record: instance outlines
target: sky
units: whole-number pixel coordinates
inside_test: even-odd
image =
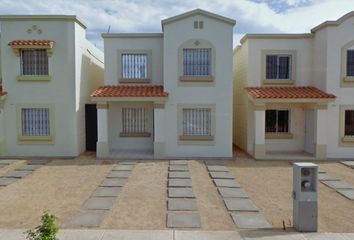
[[[87,38],[98,47],[103,49],[103,42],[101,37],[101,33],[106,33],[109,28],[111,33],[117,32],[136,32],[140,33],[147,32],[161,32],[161,19],[167,18],[198,8],[213,12],[236,20],[236,25],[234,28],[234,46],[238,45],[240,40],[245,33],[308,33],[314,27],[327,20],[335,20],[349,12],[354,10],[354,0],[44,0],[0,0],[0,14],[58,14],[77,15],[77,17],[87,24]]]

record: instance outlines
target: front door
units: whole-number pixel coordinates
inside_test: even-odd
[[[86,150],[89,151],[96,151],[97,135],[97,111],[96,104],[86,104],[85,107],[85,116],[86,136]]]

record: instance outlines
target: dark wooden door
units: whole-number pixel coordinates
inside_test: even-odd
[[[86,104],[85,107],[85,116],[86,136],[86,150],[89,151],[96,151],[97,135],[97,111],[96,104]]]

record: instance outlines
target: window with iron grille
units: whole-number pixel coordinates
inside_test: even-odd
[[[345,110],[345,131],[344,135],[350,137],[354,137],[354,110]]]
[[[183,136],[211,136],[211,109],[209,108],[187,108],[183,109]]]
[[[48,75],[48,61],[47,50],[45,49],[23,49],[22,48],[20,57],[21,67],[21,75],[33,75],[37,76],[44,75]]]
[[[290,114],[289,110],[266,110],[265,123],[265,132],[268,133],[289,133],[290,125],[290,117],[289,119]]]
[[[22,132],[22,136],[29,137],[37,137],[50,136],[50,119],[49,108],[22,108],[21,110]]]
[[[266,58],[266,79],[291,79],[291,66],[292,64],[291,59],[291,55],[267,55]]]
[[[148,120],[147,109],[145,108],[123,108],[122,111],[122,124],[123,126],[122,133],[127,134],[147,133],[148,131]]]
[[[211,75],[211,48],[186,48],[184,49],[183,50],[183,72],[184,76],[207,76]]]
[[[348,50],[347,49],[347,54],[346,71],[346,76],[349,76],[354,77],[354,50],[352,49]]]
[[[130,54],[123,54],[121,55],[122,67],[121,74],[123,79],[147,79],[148,77],[148,58],[147,54],[143,54],[137,53],[132,54],[128,53]]]

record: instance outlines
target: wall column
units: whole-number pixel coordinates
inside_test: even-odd
[[[164,108],[165,104],[163,103],[154,103],[154,158],[157,159],[163,159],[165,156],[165,115],[164,117],[165,110]]]
[[[97,158],[105,158],[109,156],[108,137],[108,105],[105,101],[104,103],[97,103],[97,150],[96,154]]]
[[[254,124],[255,122],[254,131],[255,135],[254,144],[254,158],[257,159],[261,159],[265,157],[265,106],[255,106],[254,113]]]
[[[326,159],[327,157],[327,140],[326,131],[328,126],[327,125],[327,107],[323,108],[318,107],[320,108],[314,110],[315,132],[314,142],[315,146],[314,150],[316,159]]]

